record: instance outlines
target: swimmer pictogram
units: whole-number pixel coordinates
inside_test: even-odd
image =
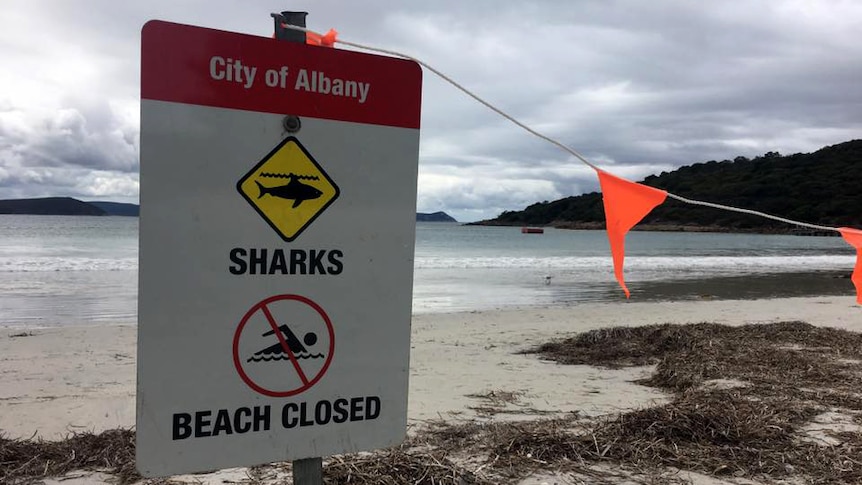
[[[299,394],[314,385],[323,377],[331,362],[334,351],[334,331],[332,323],[323,308],[313,301],[300,295],[275,295],[252,306],[241,320],[234,335],[233,346],[233,361],[239,376],[250,388],[264,395],[275,397],[285,397]]]
[[[303,338],[304,345],[300,342],[287,325],[282,325],[277,328],[282,334],[287,344],[287,349],[279,342],[256,352],[252,356],[247,359],[247,362],[267,362],[275,360],[290,360],[290,352],[297,359],[301,359],[324,358],[324,353],[309,353],[305,346],[313,346],[317,341],[317,335],[313,332],[306,333]],[[276,334],[274,330],[269,330],[261,335],[265,337]]]

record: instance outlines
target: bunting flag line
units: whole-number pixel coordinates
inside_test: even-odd
[[[597,172],[602,189],[608,235],[613,259],[615,276],[628,298],[630,294],[624,282],[623,271],[625,234],[654,208],[664,202],[667,197],[671,197],[683,203],[710,207],[780,221],[788,224],[820,230],[839,232],[857,251],[857,259],[852,278],[857,292],[857,303],[862,304],[862,233],[860,229],[823,226],[789,219],[753,210],[691,199],[623,179],[600,169],[575,150],[556,139],[535,130],[479,96],[432,66],[417,58],[400,52],[337,39],[337,32],[333,29],[322,35],[304,27],[282,24],[283,27],[305,32],[308,44],[332,47],[336,43],[414,61],[478,102],[527,132],[563,150]]]
[[[630,292],[625,283],[623,273],[625,250],[625,234],[657,206],[663,203],[667,196],[667,192],[651,187],[626,180],[603,171],[597,170],[603,198],[603,203],[606,220],[606,228],[612,255],[615,277],[628,298],[630,298]]]
[[[847,227],[843,227],[838,229],[844,239],[844,240],[856,249],[857,255],[855,267],[851,279],[856,289],[857,295],[857,303],[862,305],[862,230]]]

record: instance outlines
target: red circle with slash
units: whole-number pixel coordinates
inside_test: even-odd
[[[233,341],[233,359],[236,370],[243,381],[251,388],[257,392],[270,397],[286,397],[300,394],[314,385],[323,377],[331,362],[334,351],[334,330],[330,319],[321,306],[308,298],[299,295],[286,294],[272,296],[252,306],[242,318],[236,330]],[[269,307],[285,302],[295,302],[311,308],[320,319],[328,336],[328,350],[325,356],[306,352],[306,347],[284,322],[281,326]],[[259,315],[263,316],[269,329],[261,336],[273,336],[275,340],[270,339],[269,345],[244,360],[241,354],[240,343],[244,330],[249,330],[248,323],[253,320],[260,320]],[[255,364],[276,365],[281,362],[286,362],[286,381],[297,381],[285,389],[278,389],[270,383],[260,383],[245,366]],[[313,375],[309,378],[299,360],[324,357],[323,365],[313,371]],[[316,333],[308,332],[303,340],[306,345],[314,345],[318,339]]]

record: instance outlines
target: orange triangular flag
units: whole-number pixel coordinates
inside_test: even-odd
[[[306,32],[306,44],[327,47],[332,47],[337,40],[337,33],[334,29],[330,29],[326,34],[322,35],[309,31]]]
[[[862,305],[862,230],[847,227],[838,228],[845,241],[855,248],[857,252],[857,257],[855,267],[851,279],[857,291],[857,303]]]
[[[603,171],[597,170],[602,191],[607,230],[614,266],[614,273],[627,298],[631,297],[630,292],[625,284],[623,276],[625,234],[654,208],[664,202],[667,196],[667,192],[620,178]]]

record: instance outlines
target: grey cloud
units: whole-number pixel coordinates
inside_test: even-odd
[[[78,167],[55,168],[40,167],[36,168],[26,168],[13,171],[0,167],[0,193],[3,198],[23,198],[57,196],[66,196],[92,199],[103,198],[127,202],[136,202],[139,188],[138,173],[120,173],[108,171],[95,171]]]
[[[0,198],[39,197],[50,196],[107,197],[113,200],[136,201],[138,188],[138,143],[137,126],[115,112],[106,103],[89,100],[68,100],[69,104],[78,108],[61,108],[37,114],[18,108],[0,114]]]
[[[857,39],[862,7],[850,2],[809,2],[766,0],[732,0],[708,3],[673,0],[658,3],[635,0],[539,0],[527,3],[490,0],[425,2],[301,0],[288,7],[309,12],[308,26],[324,31],[334,26],[345,39],[403,51],[423,59],[521,120],[568,145],[613,172],[634,180],[685,164],[763,154],[768,151],[792,153],[857,138],[862,124],[862,46]],[[147,19],[155,18],[263,35],[271,33],[269,13],[286,7],[274,0],[251,7],[224,0],[132,3],[94,0],[85,8],[70,2],[11,0],[0,26],[0,52],[22,72],[33,72],[32,84],[41,86],[40,94],[62,93],[55,102],[32,106],[23,101],[27,84],[13,77],[8,85],[23,92],[5,92],[3,73],[0,82],[0,195],[35,193],[49,187],[67,191],[104,190],[119,192],[134,190],[138,152],[137,115],[120,111],[138,103],[140,28]],[[419,210],[448,209],[464,218],[488,217],[535,202],[597,189],[593,174],[564,152],[525,133],[426,71],[424,75]],[[43,25],[44,12],[51,13],[49,34],[33,39],[14,29],[16,24]],[[54,76],[49,60],[67,66],[66,78]]]
[[[101,105],[83,112],[74,108],[60,109],[41,119],[32,121],[32,127],[26,131],[18,130],[0,121],[0,146],[11,148],[17,165],[24,167],[65,167],[69,166],[125,172],[136,172],[138,168],[136,128],[115,117],[105,106]],[[9,152],[5,151],[0,154],[0,162],[10,166]]]

